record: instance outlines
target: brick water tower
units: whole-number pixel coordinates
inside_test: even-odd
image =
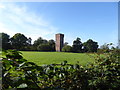
[[[63,51],[62,50],[64,43],[64,34],[59,33],[55,35],[56,39],[56,43],[55,47],[57,52]]]

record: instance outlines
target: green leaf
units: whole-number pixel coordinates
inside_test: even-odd
[[[17,87],[20,88],[25,88],[29,86],[25,83],[21,84]]]

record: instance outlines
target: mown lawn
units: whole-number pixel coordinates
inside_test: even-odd
[[[66,62],[67,60],[69,64],[73,64],[78,63],[77,60],[78,62],[79,60],[79,64],[84,65],[85,65],[90,62],[94,62],[94,57],[93,56],[95,55],[91,54],[93,55],[89,55],[86,53],[72,53],[58,52],[40,52],[26,51],[21,51],[23,55],[24,58],[31,62],[33,62],[37,64],[38,65],[48,64],[57,63],[58,64],[66,60]]]

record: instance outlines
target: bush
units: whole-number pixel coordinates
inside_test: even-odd
[[[72,47],[68,45],[65,45],[62,49],[63,52],[72,52]]]
[[[95,63],[89,64],[86,66],[84,66],[84,67],[78,64],[72,65],[73,64],[68,64],[67,61],[65,61],[60,64],[53,64],[41,66],[37,66],[35,63],[31,62],[27,62],[27,60],[23,59],[22,55],[18,51],[12,50],[10,50],[5,52],[6,57],[4,58],[2,58],[2,66],[3,64],[2,73],[2,81],[3,79],[2,85],[2,89],[5,90],[11,88],[23,88],[27,90],[34,88],[39,90],[42,89],[61,89],[65,90],[67,89],[74,90],[72,89],[79,90],[103,90],[101,89],[108,90],[119,90],[120,84],[120,67],[119,69],[120,63],[119,64],[120,59],[120,50],[116,50],[112,51],[111,52],[104,55],[104,57],[98,56]]]
[[[110,51],[110,49],[98,49],[97,52],[98,53],[100,54],[105,53],[109,53]]]
[[[90,76],[89,85],[93,90],[96,89],[98,89],[103,90],[101,89],[108,90],[118,90],[120,86],[120,67],[119,69],[120,63],[120,50],[114,50],[109,53],[103,55],[105,56],[103,57],[98,56],[96,59],[96,62],[94,64],[90,64],[88,67],[88,71]]]

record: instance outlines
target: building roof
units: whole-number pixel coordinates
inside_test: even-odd
[[[59,34],[63,35],[65,34],[60,33],[56,33]]]

